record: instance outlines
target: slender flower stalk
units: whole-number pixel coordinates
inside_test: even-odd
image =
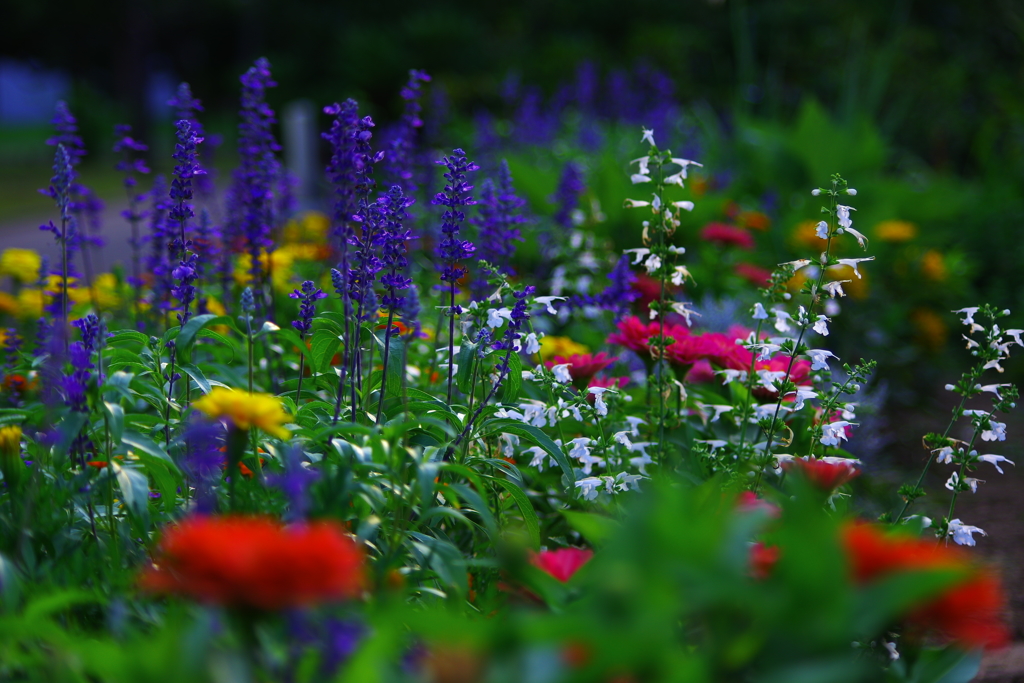
[[[71,219],[71,190],[75,177],[71,153],[63,144],[58,144],[53,168],[54,172],[49,189],[42,191],[55,200],[60,212],[61,227],[58,231],[52,221],[39,229],[53,232],[61,247],[61,289],[58,295],[60,299],[59,310],[62,327],[68,323],[68,279],[70,267],[69,258],[69,223]],[[67,350],[68,339],[65,333],[65,353]]]
[[[503,159],[500,164],[496,183],[488,178],[481,184],[478,217],[472,221],[478,226],[477,255],[489,264],[482,275],[489,276],[497,272],[503,275],[515,275],[510,263],[515,251],[515,241],[524,241],[519,226],[528,221],[521,211],[527,202],[516,194],[507,161]],[[486,293],[488,285],[486,277],[474,278],[474,293],[478,299]]]
[[[478,170],[477,165],[469,161],[462,149],[455,149],[451,155],[443,158],[435,163],[446,166],[448,170],[444,175],[447,182],[443,191],[436,194],[431,203],[446,207],[442,217],[442,232],[444,236],[438,247],[438,255],[444,265],[440,280],[448,283],[449,301],[447,313],[449,317],[447,401],[451,403],[454,372],[454,339],[455,319],[463,310],[455,304],[456,284],[468,271],[459,263],[470,257],[476,248],[470,241],[460,239],[460,230],[466,214],[459,207],[477,204],[470,194],[474,187],[466,182],[467,173]]]
[[[135,157],[133,153],[146,152],[148,147],[132,137],[131,125],[119,124],[115,126],[116,141],[112,150],[122,156],[115,169],[124,174],[123,184],[128,200],[128,206],[121,214],[129,223],[131,230],[130,245],[132,249],[132,272],[128,280],[132,293],[133,313],[136,325],[140,325],[139,314],[139,292],[142,286],[140,252],[142,244],[139,225],[148,213],[139,206],[145,199],[145,194],[137,191],[138,181],[137,174],[148,174],[150,170],[143,159]]]
[[[299,331],[300,341],[305,345],[305,337],[311,329],[313,318],[315,314],[315,301],[326,298],[327,294],[317,287],[313,281],[306,280],[302,283],[301,288],[293,291],[288,297],[301,300],[299,319],[292,322],[292,326]],[[296,406],[300,402],[306,352],[305,348],[301,348],[300,356],[299,374],[296,395]]]

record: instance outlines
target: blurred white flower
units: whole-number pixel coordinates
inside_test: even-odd
[[[964,524],[957,518],[950,521],[948,525],[948,534],[953,537],[954,542],[960,545],[975,546],[975,541],[972,534],[979,533],[983,536],[988,535],[983,530],[977,527]]]

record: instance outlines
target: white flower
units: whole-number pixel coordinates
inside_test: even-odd
[[[685,247],[671,245],[667,247],[669,253],[677,255],[682,255],[686,253]]]
[[[685,168],[683,170],[671,175],[665,177],[664,182],[667,185],[676,185],[680,187],[684,187],[684,182],[683,182],[686,177]]]
[[[672,206],[681,209],[688,211],[693,211],[695,206],[694,202],[685,200],[683,201],[676,201],[672,202]]]
[[[645,451],[640,450],[641,454],[640,456],[630,458],[629,462],[632,466],[637,468],[642,474],[646,475],[646,465],[653,464],[653,461]],[[633,443],[635,453],[637,451],[636,447],[639,446],[645,447],[650,444],[645,443],[641,444]]]
[[[504,320],[511,320],[511,310],[507,308],[502,308],[500,309],[489,309],[487,313],[488,316],[486,324],[492,329],[502,326]]]
[[[838,446],[840,441],[848,439],[845,432],[845,427],[854,424],[847,421],[842,420],[822,425],[823,434],[821,440],[821,445],[832,446]]]
[[[786,322],[793,319],[786,311],[777,308],[772,310],[775,316],[774,328],[782,333],[790,332],[793,328]]]
[[[689,304],[685,302],[673,302],[671,305],[672,310],[677,314],[683,316],[685,319],[688,327],[692,325],[691,316],[699,316],[701,315],[692,309],[688,308]]]
[[[686,266],[675,266],[670,279],[672,284],[678,286],[682,286],[686,279],[692,279],[692,277]]]
[[[523,451],[524,454],[532,454],[532,458],[529,464],[530,466],[535,467],[540,471],[543,471],[546,453],[544,449],[538,446],[528,448]]]
[[[671,158],[669,162],[681,166],[685,177],[685,172],[688,166],[691,165],[699,167],[703,167],[702,164],[694,161],[681,158]]]
[[[786,376],[786,371],[772,371],[764,369],[766,370],[758,370],[757,375],[759,379],[759,383],[769,391],[775,393],[779,390],[773,384]],[[760,356],[758,360],[763,360]]]
[[[781,346],[773,343],[765,342],[766,343],[752,344],[748,345],[747,348],[752,351],[758,351],[757,361],[769,360],[773,354],[781,349]]]
[[[712,410],[714,414],[710,421],[713,423],[718,421],[722,414],[729,412],[733,410],[733,406],[729,405],[702,405],[703,408],[708,408]]]
[[[644,264],[644,266],[648,272],[648,274],[652,274],[660,268],[662,264],[662,260],[657,254],[650,254]]]
[[[824,239],[828,239],[829,225],[824,221],[820,221],[817,225],[815,229],[815,233],[819,238]]]
[[[642,137],[641,144],[646,142],[652,146],[656,146],[653,136],[653,130],[642,127]]]
[[[890,661],[895,661],[899,659],[900,655],[896,648],[896,642],[887,642],[883,641],[883,645],[888,652]],[[848,193],[854,194],[857,192],[854,190],[848,190]]]
[[[538,353],[541,348],[536,333],[530,332],[532,333],[527,334],[525,338],[524,350],[526,354],[530,355]]]
[[[828,370],[830,369],[827,363],[828,358],[839,358],[830,351],[825,349],[809,349],[807,353],[812,362],[811,370]]]
[[[555,301],[565,300],[566,297],[556,296],[541,296],[539,297],[534,297],[534,302],[546,306],[546,312],[554,316],[557,312],[551,304]]]
[[[999,465],[999,463],[1004,462],[1015,466],[1014,462],[1000,455],[990,454],[985,454],[983,455],[978,455],[977,458],[980,461],[992,464],[1000,474],[1004,474],[1003,470]]]
[[[857,190],[853,188],[847,188],[846,192],[848,195],[855,196],[857,195]]]
[[[602,387],[591,387],[587,389],[589,393],[595,396],[595,410],[598,416],[606,416],[608,412],[607,404],[604,402],[603,395],[610,388]]]
[[[837,217],[839,226],[845,229],[849,228],[852,224],[852,221],[850,217],[850,210],[856,210],[855,208],[843,205],[837,205],[836,208]]]
[[[719,371],[715,371],[714,374],[723,376],[723,385],[729,384],[731,382],[745,382],[747,375],[747,371],[727,368]]]
[[[828,328],[826,324],[830,319],[823,315],[818,315],[817,320],[813,325],[812,329],[817,333],[823,336],[828,336],[829,332]]]
[[[600,477],[587,477],[576,482],[575,486],[580,488],[580,495],[586,500],[592,501],[596,499],[600,492],[598,488],[604,484]]]
[[[651,181],[651,177],[640,173],[630,175],[631,182],[634,184],[646,183]]]
[[[633,444],[629,437],[630,437],[629,431],[623,430],[613,434],[613,441],[622,445],[627,449],[631,450]]]
[[[640,489],[638,482],[644,478],[640,475],[635,475],[625,472],[621,472],[616,477],[616,488],[620,491],[629,491],[631,487],[634,490],[639,491]]]
[[[956,490],[960,478],[958,472],[953,472],[949,479],[945,485],[946,488],[952,491]],[[972,493],[977,493],[977,488],[979,483],[983,483],[983,481],[975,478],[964,477],[963,482],[968,486]]]
[[[977,527],[963,524],[959,518],[949,521],[948,528],[948,534],[953,537],[954,542],[960,545],[975,546],[974,533],[979,533],[984,536],[988,535],[983,530]]]
[[[763,320],[769,317],[761,302],[754,303],[752,318],[756,320]]]
[[[536,377],[533,371],[523,370],[521,373],[521,379],[524,381],[532,381],[536,379]]]
[[[838,280],[832,281],[823,284],[823,289],[834,299],[837,295],[844,298],[845,293],[842,287],[842,283],[852,282],[849,280]]]
[[[810,264],[812,260],[806,259],[800,259],[792,261],[778,264],[780,266],[792,266],[796,272],[797,271]]]
[[[593,442],[590,438],[584,437],[581,437],[570,440],[569,443],[573,445],[568,454],[572,458],[581,458],[589,455],[591,451],[590,447]]]
[[[650,206],[650,202],[641,200],[635,200],[626,198],[624,201],[624,208],[640,208]]]
[[[637,248],[631,249],[624,250],[623,254],[635,254],[635,256],[631,263],[635,265],[639,264],[644,258],[646,256],[650,254],[650,250],[645,248]]]
[[[817,398],[817,392],[812,389],[798,387],[795,392],[790,392],[787,396],[795,394],[795,401],[792,407],[794,411],[798,411],[802,409],[806,400]]]
[[[979,343],[967,336],[962,334],[962,338],[967,341],[966,348],[969,350],[980,347]]]
[[[564,383],[571,383],[572,379],[571,375],[568,370],[572,363],[565,363],[553,365],[551,369],[557,382]]]
[[[843,265],[852,267],[858,279],[862,279],[862,276],[859,271],[858,264],[862,262],[874,260],[874,256],[869,257],[854,259],[838,259],[838,265]]]
[[[981,435],[982,441],[1005,441],[1006,437],[1006,424],[989,419],[990,429],[982,431]]]
[[[816,188],[811,191],[812,196],[820,196],[821,192],[821,189]]]
[[[937,454],[936,459],[939,464],[952,464],[953,460],[954,450],[951,446],[946,446],[935,451]]]
[[[649,170],[648,166],[650,158],[649,156],[644,156],[630,161],[630,164],[637,163],[638,165],[638,174],[649,175]]]
[[[957,313],[964,314],[964,317],[962,321],[964,325],[970,326],[970,333],[974,333],[976,331],[982,331],[985,329],[976,323],[973,318],[979,309],[979,307],[969,307],[951,311]]]
[[[857,239],[858,243],[861,248],[866,249],[868,240],[863,234],[850,227],[845,228],[846,232],[852,235]]]
[[[660,196],[654,193],[651,204],[652,210],[655,214],[660,210],[662,205],[662,201]]]
[[[1024,333],[1024,330],[1020,329],[1009,329],[1004,331],[1004,333],[1013,337],[1015,343],[1020,346],[1024,346],[1021,340],[1021,334]]]
[[[630,434],[633,436],[639,436],[639,432],[638,425],[647,423],[641,418],[632,416],[628,416],[624,419],[626,419],[630,426]]]

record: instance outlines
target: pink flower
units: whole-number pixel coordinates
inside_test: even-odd
[[[723,246],[734,246],[749,251],[755,248],[754,238],[746,230],[732,225],[716,222],[704,226],[700,233],[700,237],[709,242]]]
[[[736,265],[734,269],[735,273],[748,282],[758,287],[765,287],[768,285],[772,271],[750,263],[743,262]]]
[[[551,551],[544,550],[532,556],[531,563],[564,584],[585,564],[593,557],[593,550],[574,548],[569,547]]]

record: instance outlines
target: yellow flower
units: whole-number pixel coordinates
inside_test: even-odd
[[[816,228],[819,221],[808,220],[800,223],[795,227],[790,237],[790,241],[794,246],[799,247],[810,248],[818,252],[823,251],[826,241],[816,236]]]
[[[210,393],[193,402],[193,407],[213,419],[224,418],[237,428],[244,431],[256,427],[271,435],[284,439],[290,437],[290,432],[282,426],[291,419],[283,409],[279,399],[269,394],[259,393],[250,394],[244,391],[240,391],[217,386]]]
[[[86,303],[95,304],[98,308],[111,309],[120,305],[121,299],[118,290],[118,284],[116,276],[112,273],[103,273],[98,275],[93,283],[91,290],[85,288],[77,289],[69,289],[69,299],[76,304]]]
[[[16,487],[26,474],[26,468],[21,458],[21,443],[22,431],[19,425],[7,425],[0,428],[0,468],[10,489]]]
[[[7,292],[0,292],[0,311],[14,317],[19,317],[21,309],[17,299]]]
[[[330,225],[330,218],[321,212],[309,211],[304,213],[296,219],[290,220],[285,226],[282,233],[283,243],[308,243],[321,244],[325,243]]]
[[[329,251],[325,246],[304,243],[302,244],[288,244],[282,247],[279,251],[282,255],[286,255],[294,260],[315,261],[326,257]]]
[[[946,280],[948,273],[943,255],[936,250],[930,249],[923,255],[920,266],[922,274],[925,278],[937,282],[941,282]]]
[[[41,265],[41,257],[34,251],[26,249],[11,248],[5,250],[0,256],[0,274],[9,275],[23,283],[35,283],[39,278],[39,272]]]
[[[286,251],[280,249],[269,253],[263,251],[260,255],[260,272],[266,272],[269,264],[271,272],[272,283],[275,290],[282,292],[288,292],[291,288],[292,267],[294,260],[293,255]],[[238,256],[233,275],[236,283],[243,287],[251,285],[250,279],[251,257],[247,252]]]
[[[834,266],[828,269],[827,273],[830,280],[849,280],[849,282],[844,282],[842,286],[844,291],[851,299],[862,300],[867,298],[869,291],[867,276],[865,269],[859,270],[861,276],[859,279],[851,266],[844,265],[842,266]]]
[[[42,316],[45,296],[42,290],[34,288],[24,288],[18,294],[18,303],[20,314],[23,318],[36,319]]]
[[[771,226],[771,219],[764,213],[757,211],[743,211],[737,217],[736,222],[740,225],[749,229],[761,231],[765,231]]]
[[[546,361],[556,356],[567,358],[573,355],[589,353],[589,348],[572,340],[567,337],[551,336],[545,336],[540,341],[541,349],[539,353],[542,360]]]
[[[227,311],[226,310],[219,300],[211,296],[206,299],[206,307],[209,313],[220,316],[226,315]]]
[[[876,238],[882,241],[894,243],[906,242],[916,237],[918,229],[915,224],[907,221],[895,220],[889,220],[878,223],[874,228],[874,233]]]
[[[20,426],[16,425],[7,425],[0,428],[0,452],[4,455],[19,455],[21,448],[20,444],[22,436],[22,430]]]
[[[945,344],[948,332],[947,326],[940,315],[928,308],[918,308],[911,312],[910,319],[915,329],[915,337],[920,345],[933,352],[940,351]]]

